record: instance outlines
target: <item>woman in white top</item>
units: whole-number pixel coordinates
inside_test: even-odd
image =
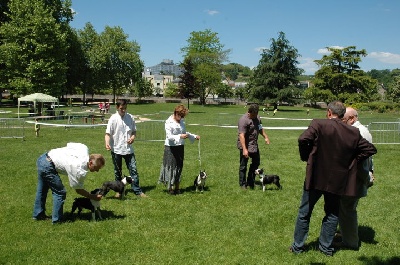
[[[189,110],[182,104],[175,107],[174,114],[169,117],[165,122],[165,129],[166,135],[163,162],[161,169],[159,182],[167,186],[169,194],[173,195],[180,194],[179,186],[181,181],[181,176],[184,158],[184,141],[188,138],[193,144],[194,140],[199,140],[201,136],[187,132],[185,127],[184,118],[187,114]]]

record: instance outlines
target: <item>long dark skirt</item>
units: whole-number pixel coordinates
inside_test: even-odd
[[[180,183],[181,179],[181,175],[183,166],[184,156],[184,144],[179,146],[165,146],[164,150],[163,163],[161,167],[160,174],[159,182],[162,183],[168,187],[170,190],[175,183]]]

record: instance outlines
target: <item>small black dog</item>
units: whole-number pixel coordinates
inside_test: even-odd
[[[274,184],[279,188],[277,189],[282,189],[282,187],[280,184],[280,177],[277,175],[264,175],[264,170],[262,169],[256,169],[254,173],[260,177],[260,181],[262,185],[263,191],[265,191],[266,185],[270,184]]]
[[[207,176],[206,172],[204,171],[200,171],[199,175],[195,178],[194,183],[194,187],[197,193],[200,189],[201,193],[205,190],[204,189]]]
[[[100,201],[92,200],[88,198],[82,197],[78,198],[75,198],[75,199],[72,206],[71,214],[73,214],[77,208],[78,210],[78,214],[79,216],[83,208],[86,209],[90,210],[92,214],[92,218],[91,219],[92,221],[96,221],[96,211],[100,220],[102,220],[102,218],[100,210]],[[96,189],[92,191],[91,190],[91,194],[102,194],[102,190],[100,189]]]
[[[120,195],[119,198],[122,199],[125,194],[125,187],[127,184],[131,184],[133,181],[131,176],[126,176],[121,180],[104,182],[102,187],[103,193],[102,195],[104,196],[111,190],[115,191],[116,192]]]

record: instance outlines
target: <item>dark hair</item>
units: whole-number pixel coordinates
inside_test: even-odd
[[[331,109],[332,114],[334,114],[338,116],[338,118],[342,119],[346,111],[346,107],[344,105],[341,101],[336,100],[331,102],[330,102],[327,107],[330,111]]]
[[[122,105],[123,106],[127,105],[127,101],[124,99],[118,99],[116,103],[116,106],[117,108],[121,106]]]
[[[259,112],[259,108],[258,104],[250,104],[250,106],[248,108],[248,113],[257,113]]]

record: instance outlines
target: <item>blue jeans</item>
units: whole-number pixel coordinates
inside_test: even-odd
[[[47,159],[47,154],[45,153],[38,158],[37,162],[38,178],[38,182],[36,196],[34,206],[33,214],[33,218],[38,218],[43,215],[45,215],[47,194],[49,189],[52,191],[53,200],[52,221],[54,223],[62,221],[63,213],[63,207],[66,197],[66,190],[54,166],[54,164]]]
[[[308,234],[310,220],[314,206],[322,195],[324,196],[324,206],[325,216],[322,221],[319,239],[319,249],[324,253],[328,255],[333,255],[334,248],[331,246],[336,230],[338,223],[338,219],[340,200],[340,196],[327,192],[316,190],[310,190],[308,191],[304,190],[299,208],[294,234],[294,240],[292,247],[293,252],[299,253],[304,251],[304,247]]]
[[[114,170],[115,180],[121,180],[122,178],[122,158],[124,158],[125,162],[126,165],[129,171],[129,173],[132,178],[132,182],[131,187],[133,191],[136,195],[138,195],[142,193],[142,191],[139,185],[139,178],[136,165],[136,161],[134,153],[125,155],[120,155],[113,152],[111,152],[112,160],[113,158]]]
[[[239,178],[239,185],[242,186],[249,186],[254,189],[255,181],[255,170],[257,169],[260,164],[260,154],[258,148],[256,153],[249,153],[249,158],[244,157],[243,155],[243,151],[244,150],[240,149],[240,157]],[[252,161],[249,168],[247,180],[246,181],[247,165],[250,157]]]

